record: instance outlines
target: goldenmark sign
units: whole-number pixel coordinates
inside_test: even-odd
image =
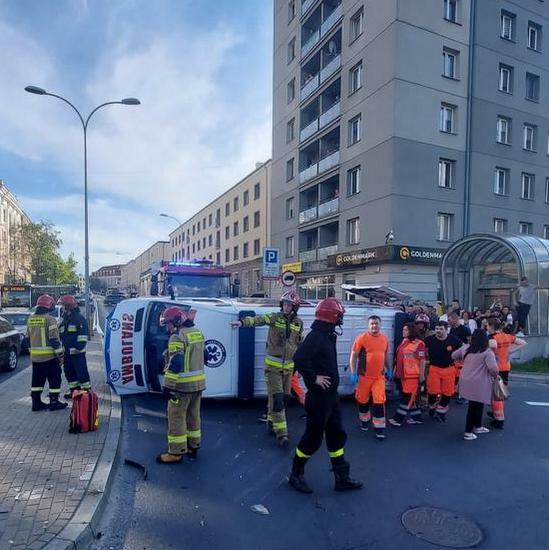
[[[351,266],[372,264],[385,262],[400,263],[416,263],[437,265],[441,260],[445,250],[440,249],[394,245],[388,245],[372,248],[342,253],[328,257],[328,265],[332,267],[339,267],[343,268]]]

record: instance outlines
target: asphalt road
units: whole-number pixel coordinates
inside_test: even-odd
[[[263,404],[258,402],[210,401],[203,404],[203,447],[198,461],[168,466],[155,464],[155,456],[166,449],[165,400],[157,395],[123,398],[123,435],[111,498],[103,516],[100,539],[93,545],[94,550],[127,549],[159,550],[173,548],[189,550],[209,548],[279,550],[287,548],[312,549],[430,549],[436,547],[411,536],[402,528],[401,514],[412,506],[433,506],[448,509],[476,520],[486,536],[479,549],[549,549],[549,510],[546,504],[549,493],[549,407],[528,406],[525,401],[549,402],[549,385],[516,382],[512,386],[512,397],[508,404],[508,422],[504,432],[492,432],[471,443],[461,440],[466,406],[453,405],[446,426],[430,421],[423,425],[388,429],[388,439],[382,443],[357,428],[355,405],[347,400],[343,405],[344,421],[350,435],[346,448],[354,476],[365,481],[364,490],[350,494],[334,493],[327,454],[323,448],[308,464],[307,477],[316,492],[311,496],[296,494],[286,483],[294,446],[303,430],[302,409],[294,404],[289,413],[291,447],[281,451],[256,420]],[[127,457],[145,465],[149,477],[145,482],[139,470],[122,464]],[[249,509],[255,504],[263,504],[271,514],[260,516]]]

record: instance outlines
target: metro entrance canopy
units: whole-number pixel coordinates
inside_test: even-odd
[[[537,288],[536,299],[531,309],[529,319],[529,335],[549,335],[549,241],[531,235],[505,234],[474,234],[461,239],[448,248],[441,261],[440,276],[444,302],[449,304],[453,298],[458,298],[464,308],[470,310],[475,306],[486,309],[494,302],[499,302],[503,305],[512,306],[512,295],[523,276],[528,277],[530,283]]]

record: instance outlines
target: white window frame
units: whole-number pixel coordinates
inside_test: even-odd
[[[443,213],[439,212],[437,215],[437,240],[446,242],[451,240],[452,236],[453,224],[453,214],[447,213]]]
[[[525,83],[525,98],[530,101],[539,102],[540,88],[540,76],[530,72],[526,72]],[[529,77],[531,77],[534,88],[533,89],[534,94],[531,96],[528,95],[529,89]]]
[[[287,104],[291,103],[295,98],[296,96],[296,81],[295,77],[288,82],[287,87]]]
[[[501,144],[510,145],[510,133],[511,119],[505,117],[499,116],[497,120],[497,132],[496,139],[497,143]]]
[[[524,124],[523,131],[523,149],[529,151],[535,152],[536,148],[536,142],[535,144],[536,136],[536,126],[529,124]],[[528,146],[530,142],[530,147]]]
[[[295,256],[295,240],[294,236],[290,236],[286,238],[286,251],[285,249],[286,254],[286,258],[291,258]]]
[[[359,114],[349,120],[348,126],[349,130],[348,141],[348,145],[351,146],[357,143],[361,140],[361,114]]]
[[[286,201],[286,219],[289,220],[294,218],[295,216],[295,197],[289,197]]]
[[[447,78],[453,79],[457,79],[458,71],[458,60],[459,52],[447,48],[443,48],[443,66],[442,75]]]
[[[363,34],[364,30],[364,7],[362,6],[350,19],[350,26],[349,31],[350,39],[350,43],[354,42],[358,38]]]
[[[519,224],[519,233],[529,235],[533,234],[533,224],[530,222],[526,222],[520,221]],[[523,232],[523,228],[527,230]]]
[[[458,23],[458,0],[444,0],[444,19],[454,23]],[[451,17],[453,10],[454,17]]]
[[[292,158],[286,162],[286,182],[288,182],[294,179],[295,177],[295,160],[296,159]]]
[[[360,217],[356,217],[351,219],[347,220],[347,242],[348,246],[360,244]]]
[[[499,75],[498,90],[504,93],[512,94],[513,86],[513,68],[506,65],[500,64],[499,69]]]
[[[527,43],[527,48],[536,51],[540,51],[539,37],[540,31],[539,27],[529,22],[528,26]]]
[[[521,199],[530,200],[534,200],[535,196],[535,175],[530,173],[521,173]]]
[[[360,191],[361,167],[360,165],[352,168],[347,171],[347,197],[353,196],[359,193]]]
[[[363,65],[362,60],[358,63],[349,70],[349,95],[353,94],[361,88],[363,83]]]
[[[456,133],[455,128],[456,107],[448,104],[442,103],[440,113],[440,131],[445,133],[454,134]]]
[[[292,142],[295,138],[295,117],[294,117],[287,122],[286,133],[286,143],[288,143]]]
[[[296,13],[296,0],[289,0],[288,5],[288,23],[291,23],[295,17]]]
[[[508,196],[509,192],[508,184],[509,176],[509,170],[501,167],[496,167],[494,173],[494,188],[493,190],[494,194],[501,196]]]
[[[514,26],[515,18],[508,13],[502,11],[501,15],[500,24],[501,25],[500,30],[500,37],[505,40],[514,41]],[[508,21],[507,27],[506,29],[506,24]]]
[[[454,188],[455,168],[455,160],[443,158],[440,158],[438,168],[438,187],[445,189],[450,189]]]
[[[493,221],[493,229],[494,233],[499,233],[499,234],[507,232],[508,223],[507,219],[498,218],[494,218]],[[500,230],[497,229],[499,228]]]
[[[296,39],[297,38],[293,37],[288,44],[288,48],[287,57],[288,57],[287,62],[289,64],[293,62],[295,60],[296,56]]]
[[[239,246],[237,245],[236,244],[233,248],[233,261],[238,261],[239,259]]]

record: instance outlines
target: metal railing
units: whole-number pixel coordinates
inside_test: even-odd
[[[300,224],[315,220],[318,216],[318,213],[317,206],[315,206],[300,212],[299,215],[299,222]]]
[[[318,205],[318,216],[319,218],[333,214],[339,211],[339,198],[336,198]]]
[[[328,79],[336,70],[340,68],[341,64],[341,56],[339,53],[335,58],[326,65],[320,72],[320,83],[321,83]]]
[[[305,44],[301,47],[301,55],[304,56],[314,47],[314,45],[318,43],[320,39],[320,29],[319,29],[313,33],[309,38]]]
[[[318,249],[318,260],[322,260],[327,258],[328,256],[336,254],[338,249],[338,245],[336,244],[337,245],[332,245],[319,248]]]
[[[305,251],[299,253],[299,260],[302,262],[307,262],[316,261],[317,259],[317,249],[314,249]]]
[[[336,119],[340,114],[340,103],[339,101],[336,103],[320,116],[319,123],[319,127],[321,128],[328,124],[332,121]]]
[[[301,92],[301,96],[300,96],[302,100],[310,95],[318,88],[320,84],[320,79],[319,81],[320,74],[318,74],[313,77],[302,87]]]
[[[340,153],[337,151],[320,160],[318,164],[318,173],[323,172],[339,164],[339,159]]]
[[[302,183],[314,177],[318,174],[318,164],[315,163],[300,173],[299,176],[300,183]]]
[[[318,129],[319,127],[319,120],[320,119],[316,118],[304,128],[301,130],[300,135],[300,141],[303,141],[314,134]]]

